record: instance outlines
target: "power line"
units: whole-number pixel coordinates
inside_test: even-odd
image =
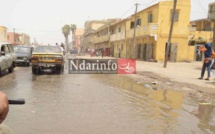
[[[166,10],[165,16],[159,24],[163,22],[164,19],[165,21],[168,16],[167,13],[168,15],[169,11],[170,10]],[[171,3],[170,4],[169,2],[168,7],[170,7]]]
[[[194,2],[206,12],[208,11],[204,8],[199,0],[194,0]],[[198,2],[198,3],[197,4],[197,2]]]
[[[145,4],[141,4],[139,5],[147,7],[156,1],[158,0],[154,0],[150,2]]]
[[[120,18],[122,18],[124,16],[133,9],[134,5],[130,8],[128,8],[130,9],[126,11]]]

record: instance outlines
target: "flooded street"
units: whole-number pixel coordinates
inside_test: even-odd
[[[79,75],[69,74],[65,71],[62,75],[48,73],[39,75],[32,75],[31,71],[31,67],[16,67],[14,73],[10,74],[6,74],[0,78],[0,90],[6,93],[11,99],[23,98],[27,101],[25,105],[10,105],[10,111],[4,123],[10,127],[14,132],[16,134],[112,134],[186,134],[211,134],[215,133],[215,111],[214,106],[204,103],[200,103],[193,98],[189,96],[184,92],[176,91],[169,89],[164,90],[160,89],[145,88],[143,84],[139,84],[131,78],[120,75],[93,75],[81,74]]]

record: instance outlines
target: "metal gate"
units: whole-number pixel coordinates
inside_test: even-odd
[[[171,50],[170,53],[170,62],[176,62],[177,60],[177,56],[178,44],[177,43],[173,43],[172,45],[171,43],[170,50]]]

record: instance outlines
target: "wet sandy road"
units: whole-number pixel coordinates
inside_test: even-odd
[[[10,111],[4,124],[8,125],[17,134],[111,134],[173,134],[194,134],[215,133],[215,108],[211,105],[201,105],[193,99],[181,92],[170,90],[161,90],[145,89],[142,84],[138,84],[129,78],[119,75],[73,75],[66,72],[62,75],[53,74],[31,75],[31,67],[17,67],[14,73],[5,75],[0,78],[0,90],[8,94],[9,98],[25,98],[27,104],[20,106],[10,105]]]

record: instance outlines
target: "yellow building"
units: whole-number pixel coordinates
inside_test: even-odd
[[[21,44],[29,46],[31,45],[30,40],[30,36],[24,33],[21,33],[20,38]]]
[[[4,42],[7,41],[7,28],[3,26],[0,26],[0,42]]]
[[[99,27],[103,26],[106,22],[107,21],[99,20],[93,20],[91,21],[86,21],[85,23],[85,27],[83,37],[83,43],[81,47],[82,49],[81,51],[85,53],[85,52],[89,52],[90,50],[95,49],[94,40],[95,40],[94,37],[94,33]]]
[[[104,56],[111,56],[110,49],[110,43],[109,45],[110,41],[111,29],[110,29],[112,24],[120,20],[118,19],[108,19],[106,23],[107,24],[102,25],[104,26],[99,27],[97,31],[95,32],[94,33],[95,43],[94,41],[95,45],[95,49],[97,50],[104,49]]]
[[[125,38],[126,40],[126,22],[129,18],[113,23],[110,27],[110,55],[114,57],[117,57],[128,58],[127,55],[126,42]],[[120,56],[119,54],[120,51]]]
[[[191,21],[190,26],[191,24],[190,32],[190,36],[189,34],[190,40],[196,41],[194,42],[195,43],[190,45],[194,45],[195,48],[194,61],[202,61],[204,59],[203,54],[201,51],[198,51],[199,46],[203,45],[201,44],[205,42],[211,42],[212,44],[213,40],[213,34],[214,24],[215,26],[214,22],[207,19],[200,19],[198,20]]]
[[[173,1],[161,1],[156,4],[141,11],[136,14],[136,49],[137,47],[136,54],[136,58],[144,60],[155,59],[155,60],[164,61],[166,43],[168,40],[171,22],[171,18],[173,10]],[[174,23],[171,42],[172,42],[170,50],[169,57],[170,61],[174,62],[179,61],[188,61],[193,60],[194,54],[194,46],[188,46],[189,27],[190,21],[190,0],[178,0],[176,9],[176,13],[174,19]],[[126,22],[126,29],[128,29],[126,32],[126,43],[129,44],[128,50],[131,50],[128,57],[132,57],[133,53],[134,43],[133,37],[134,27],[134,20],[135,16],[133,14],[131,20]]]

